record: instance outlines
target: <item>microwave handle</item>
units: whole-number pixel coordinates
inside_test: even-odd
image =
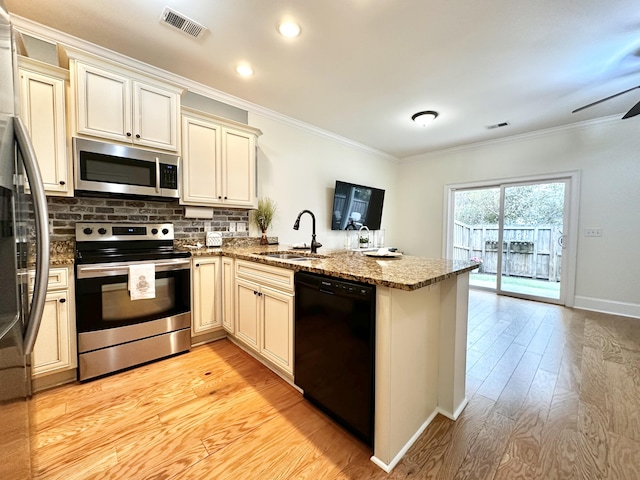
[[[160,191],[160,165],[159,158],[157,157],[155,157],[156,167],[156,193],[159,193]]]

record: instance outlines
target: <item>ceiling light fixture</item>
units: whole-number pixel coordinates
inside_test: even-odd
[[[438,112],[429,110],[430,111],[424,111],[416,113],[411,117],[414,122],[421,126],[425,126],[429,124],[438,117],[439,113]]]
[[[278,29],[279,33],[283,36],[289,38],[294,38],[298,36],[301,32],[301,27],[297,23],[290,21],[284,21],[278,25]]]
[[[241,64],[236,67],[236,72],[240,75],[244,77],[248,77],[253,75],[254,71],[253,70],[249,65],[245,64]]]

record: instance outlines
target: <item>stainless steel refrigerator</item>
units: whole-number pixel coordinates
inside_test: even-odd
[[[17,114],[18,104],[16,62],[12,28],[2,0],[0,0],[0,479],[22,480],[31,478],[31,454],[29,428],[31,357],[43,312],[48,278],[49,254],[48,217],[45,193],[31,142],[27,130]],[[28,269],[36,270],[33,294],[28,290]],[[30,193],[25,195],[27,180]]]

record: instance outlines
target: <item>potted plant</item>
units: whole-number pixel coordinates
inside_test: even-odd
[[[261,246],[268,244],[267,233],[266,233],[273,220],[276,210],[276,205],[274,201],[268,197],[258,199],[258,204],[257,209],[252,212],[252,222],[261,230],[262,234],[260,241]]]

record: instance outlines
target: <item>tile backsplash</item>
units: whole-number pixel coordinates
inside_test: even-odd
[[[190,239],[199,240],[204,243],[206,231],[214,231],[223,232],[223,237],[247,237],[249,232],[230,232],[230,223],[244,222],[248,230],[249,210],[235,209],[215,208],[213,219],[197,219],[185,218],[183,206],[179,205],[178,201],[168,202],[81,197],[68,198],[64,197],[46,197],[49,211],[49,222],[52,241],[62,241],[75,239],[75,222],[154,223],[165,222],[174,224],[175,234],[175,239]]]

